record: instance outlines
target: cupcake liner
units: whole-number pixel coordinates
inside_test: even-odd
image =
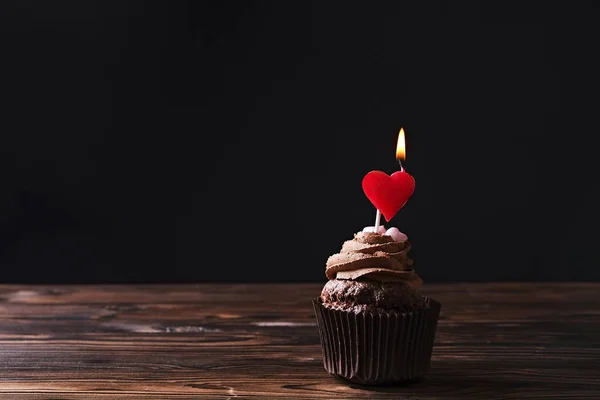
[[[441,307],[440,303],[430,298],[426,298],[426,307],[410,313],[390,312],[373,313],[369,312],[356,313],[326,308],[317,297],[313,302],[321,343],[325,369],[331,374],[344,378],[352,382],[367,385],[398,383],[419,380],[423,378],[429,368],[437,324]]]

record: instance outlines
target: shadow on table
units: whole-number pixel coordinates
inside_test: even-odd
[[[411,398],[411,396],[427,396],[427,398],[436,398],[448,396],[465,398],[470,398],[474,395],[483,396],[510,396],[506,399],[520,398],[526,393],[534,393],[539,396],[554,396],[578,392],[582,396],[573,398],[600,398],[598,397],[587,397],[593,390],[582,390],[582,386],[568,376],[562,378],[543,368],[536,369],[528,368],[524,365],[514,364],[510,366],[498,363],[485,366],[480,363],[472,363],[455,360],[451,362],[437,362],[436,367],[432,367],[423,380],[402,384],[373,386],[354,384],[348,384],[352,388],[367,392],[397,394]]]
[[[402,399],[425,398],[440,398],[452,395],[453,400],[457,396],[465,396],[464,399],[475,393],[483,394],[492,392],[496,395],[509,394],[506,389],[510,387],[510,383],[504,382],[494,382],[492,378],[485,381],[474,379],[463,373],[458,369],[453,376],[449,376],[447,370],[442,375],[438,375],[432,370],[424,379],[401,384],[379,385],[374,386],[355,384],[350,384],[350,388],[366,392],[378,393],[382,395],[389,394],[395,394],[394,398]],[[340,377],[338,381],[344,381]]]
[[[466,389],[472,390],[479,384],[483,386],[487,386],[491,384],[489,380],[485,382],[474,382],[472,377],[465,373],[461,365],[453,365],[453,368],[444,367],[432,368],[423,379],[394,384],[372,385],[363,385],[354,383],[350,383],[342,378],[336,377],[335,379],[341,383],[343,382],[352,388],[370,392],[381,393],[396,393],[406,395],[412,393],[416,394],[426,392],[430,394],[433,392],[440,393],[459,392]]]

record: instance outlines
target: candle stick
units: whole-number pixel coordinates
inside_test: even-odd
[[[374,232],[377,233],[379,232],[379,228],[380,224],[381,213],[379,209],[377,209],[376,212],[376,216],[374,228]]]

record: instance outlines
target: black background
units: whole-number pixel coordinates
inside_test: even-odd
[[[416,193],[390,223],[410,235],[416,269],[426,281],[539,280],[600,280],[598,169],[595,142],[598,131],[598,2],[565,2],[528,8],[473,2],[375,2],[75,1],[3,1],[0,6],[1,85],[0,138],[2,193],[0,197],[0,282],[324,281],[324,261],[357,231],[374,222],[375,211],[361,190],[362,176],[376,168],[390,173],[398,169],[394,155],[398,129],[404,126],[407,137],[407,169],[416,179]]]

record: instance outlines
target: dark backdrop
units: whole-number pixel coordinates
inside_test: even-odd
[[[360,189],[363,175],[376,168],[391,173],[397,169],[394,153],[399,127],[405,127],[407,138],[407,169],[416,179],[416,193],[391,222],[411,237],[415,266],[426,282],[481,280],[599,280],[600,276],[597,148],[593,142],[598,133],[598,4],[593,2],[564,2],[532,8],[497,6],[474,2],[192,1],[3,1],[0,6],[0,141],[2,184],[0,223],[1,282],[324,281],[324,263],[353,233],[374,222],[375,211]]]

